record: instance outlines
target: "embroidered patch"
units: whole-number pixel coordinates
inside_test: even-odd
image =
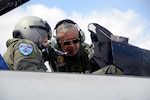
[[[64,66],[65,65],[64,58],[63,56],[58,56],[57,59],[57,64],[60,66]]]
[[[33,46],[31,44],[27,44],[21,43],[19,45],[19,50],[21,54],[27,56],[31,54],[33,50]]]

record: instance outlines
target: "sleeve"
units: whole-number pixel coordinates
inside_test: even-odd
[[[0,70],[9,70],[9,69],[2,56],[1,55],[0,53]]]
[[[14,70],[18,70],[33,71],[40,71],[45,72],[47,69],[44,63],[44,60],[42,58],[42,54],[41,52],[35,44],[30,41],[26,41],[28,40],[24,41],[23,41],[15,45],[14,56]]]
[[[83,57],[82,59],[84,63],[85,71],[86,72],[83,72],[87,74],[92,72],[92,67],[90,65],[88,56],[87,52],[84,52]]]
[[[109,74],[114,75],[124,75],[123,71],[114,65],[108,65],[104,67],[92,73],[92,74],[101,75],[111,75]]]

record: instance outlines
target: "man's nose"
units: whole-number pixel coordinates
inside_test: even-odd
[[[75,46],[75,45],[71,40],[69,46]]]

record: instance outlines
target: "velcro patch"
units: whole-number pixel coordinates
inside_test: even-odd
[[[26,56],[30,55],[33,51],[33,46],[30,44],[20,43],[19,46],[19,50],[21,54]]]

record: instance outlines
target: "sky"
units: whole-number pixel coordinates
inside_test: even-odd
[[[3,54],[6,50],[6,41],[10,38],[12,38],[12,32],[16,23],[22,18],[26,16],[37,16],[42,18],[48,22],[53,30],[53,29],[58,21],[62,20],[67,18],[72,20],[78,24],[80,28],[84,31],[86,38],[85,42],[89,44],[91,44],[90,33],[87,27],[89,23],[97,23],[101,25],[106,28],[115,35],[129,38],[129,43],[133,45],[141,48],[150,50],[150,14],[148,10],[150,9],[150,1],[148,0],[93,0],[61,0],[30,0],[30,1],[19,7],[1,16],[0,17],[0,48],[0,53]]]

